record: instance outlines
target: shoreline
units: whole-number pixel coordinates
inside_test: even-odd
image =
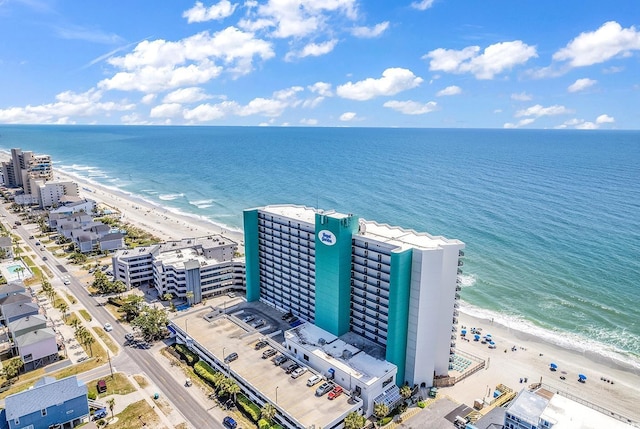
[[[494,319],[485,317],[493,312],[463,302],[460,311],[458,330],[461,326],[482,327],[485,334],[491,332],[498,344],[497,349],[492,350],[478,343],[458,340],[456,345],[461,351],[473,354],[488,361],[487,368],[463,380],[454,387],[442,389],[445,393],[468,404],[473,404],[474,399],[484,397],[490,387],[502,382],[515,390],[526,386],[518,381],[524,376],[531,382],[550,379],[553,386],[596,403],[640,422],[640,411],[635,411],[635,404],[640,403],[640,362],[629,357],[629,362],[625,362],[625,355],[612,351],[621,357],[611,356],[604,343],[587,342],[569,335],[536,327],[525,320],[510,320],[508,316],[496,313]],[[143,197],[61,169],[54,169],[55,178],[74,181],[78,184],[80,196],[93,199],[120,212],[124,220],[155,235],[163,241],[219,234],[227,236],[238,243],[240,253],[244,253],[244,239],[242,231],[236,231],[218,224],[148,200]],[[549,362],[557,363],[561,369],[568,372],[567,381],[561,381],[557,375],[549,371]],[[572,378],[568,379],[581,371],[588,376],[587,384],[579,384]],[[606,383],[602,378],[613,380],[616,384]],[[8,154],[2,151],[0,158],[8,158]],[[517,346],[517,352],[510,351],[512,346]]]

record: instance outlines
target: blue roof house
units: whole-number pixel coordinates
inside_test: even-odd
[[[41,429],[57,428],[62,429],[72,428],[87,420],[89,415],[89,410],[86,385],[78,380],[74,375],[63,379],[57,380],[51,377],[45,377],[37,382],[32,388],[9,396],[5,399],[6,420],[10,429],[20,429],[24,428]]]

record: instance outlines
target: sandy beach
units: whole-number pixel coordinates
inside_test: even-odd
[[[514,330],[489,320],[477,318],[461,313],[459,319],[459,331],[456,346],[460,350],[486,360],[486,367],[452,387],[440,389],[443,393],[456,400],[472,406],[476,398],[490,400],[496,385],[501,383],[517,392],[531,384],[542,382],[544,386],[555,392],[563,392],[602,407],[638,422],[640,418],[640,410],[637,406],[640,402],[640,376],[637,369],[600,356],[594,353],[583,353],[557,346],[524,332]],[[481,328],[483,335],[490,333],[496,345],[496,349],[489,349],[487,344],[474,341],[474,335],[469,332],[472,327]],[[459,335],[463,325],[467,328],[467,342]],[[586,382],[582,383],[578,381],[578,373],[588,376]],[[550,363],[556,363],[557,371],[550,371]]]
[[[490,320],[481,319],[460,313],[457,349],[486,361],[486,367],[452,387],[440,389],[445,394],[459,402],[472,406],[476,399],[489,399],[496,385],[502,383],[517,392],[531,384],[541,382],[553,391],[564,392],[625,416],[636,421],[640,421],[640,409],[636,408],[640,401],[640,371],[628,365],[622,364],[595,353],[570,350],[542,340],[536,336],[501,325]],[[55,179],[74,181],[78,183],[81,197],[90,198],[119,212],[125,221],[144,229],[163,240],[181,239],[222,233],[239,243],[240,252],[244,254],[242,233],[225,229],[210,222],[177,213],[126,194],[56,170]],[[487,345],[474,341],[471,327],[481,328],[483,334],[490,333],[498,346],[490,350]],[[463,325],[467,328],[466,340],[461,338],[460,333]],[[578,373],[588,376],[585,383],[578,382]],[[551,362],[557,365],[557,371],[550,371]],[[1,153],[0,158],[8,159],[7,153]]]

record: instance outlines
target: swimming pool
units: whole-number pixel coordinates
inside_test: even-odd
[[[24,268],[23,266],[18,264],[19,265],[12,265],[7,267],[7,269],[10,273],[15,274],[21,269],[25,269]]]

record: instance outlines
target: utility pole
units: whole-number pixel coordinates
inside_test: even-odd
[[[112,380],[113,378],[113,370],[111,362],[109,350],[107,350],[108,359],[110,370]]]

